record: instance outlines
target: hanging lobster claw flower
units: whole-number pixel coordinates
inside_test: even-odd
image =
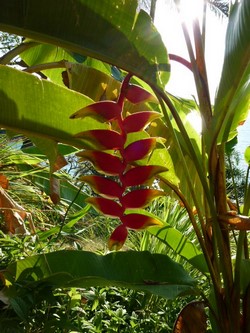
[[[145,166],[140,166],[134,167],[128,170],[122,177],[122,181],[123,185],[127,187],[131,186],[135,186],[143,184],[150,180],[152,178],[159,173],[168,171],[168,168],[162,166],[152,165],[149,165]]]
[[[164,196],[164,192],[159,190],[153,189],[137,189],[139,190],[134,190],[129,192],[124,196],[120,200],[123,207],[128,208],[141,208],[145,207],[150,204],[151,201],[160,196]]]
[[[121,220],[125,227],[136,230],[144,229],[151,226],[161,226],[163,225],[162,222],[157,219],[150,216],[145,215],[136,213],[131,213],[133,214],[128,214],[121,217]]]
[[[97,171],[105,173],[106,175],[110,175],[115,176],[119,175],[123,172],[125,167],[120,158],[111,154],[102,151],[86,150],[84,151],[78,152],[76,155],[82,158],[82,160],[88,160],[92,162],[95,167]]]
[[[75,135],[75,137],[83,139],[87,144],[87,146],[93,147],[94,149],[103,150],[117,150],[121,149],[122,146],[123,148],[124,141],[123,137],[117,132],[115,131],[104,129],[97,129],[95,130],[90,130],[82,132],[79,133]]]
[[[84,176],[80,177],[80,180],[89,184],[94,191],[98,194],[104,197],[112,199],[118,199],[122,196],[123,190],[121,186],[115,181],[101,176],[91,175],[87,175],[89,176]]]
[[[110,237],[108,243],[108,247],[110,251],[115,250],[117,251],[121,249],[127,239],[128,233],[127,229],[125,225],[121,224],[114,230]]]
[[[158,101],[153,95],[143,88],[137,85],[131,84],[129,84],[126,90],[125,95],[125,96],[131,103],[136,104],[142,102],[151,102],[158,103]]]
[[[108,122],[114,119],[120,115],[122,110],[122,109],[116,102],[112,101],[101,101],[89,105],[79,110],[70,116],[71,119],[79,118],[83,118],[87,116],[89,116],[101,121]]]
[[[152,121],[156,119],[161,118],[161,114],[159,112],[151,111],[141,111],[127,116],[123,121],[123,126],[126,133],[128,133],[140,131],[145,129]]]
[[[85,201],[90,204],[94,206],[95,209],[99,211],[103,214],[109,217],[115,218],[119,218],[123,213],[124,209],[121,206],[121,205],[114,201],[106,198],[98,197],[90,197],[85,200]]]
[[[128,145],[124,150],[124,152],[123,156],[127,163],[135,161],[142,159],[146,157],[151,153],[155,146],[156,142],[156,138],[155,138],[149,137],[151,138],[148,138],[136,141]]]
[[[90,129],[77,134],[76,136],[85,149],[77,154],[81,159],[90,161],[94,166],[96,170],[107,175],[116,177],[111,179],[104,176],[90,175],[83,176],[80,179],[90,185],[93,190],[99,196],[86,199],[96,210],[107,216],[119,219],[122,224],[117,227],[113,232],[108,243],[109,249],[114,249],[118,250],[122,247],[128,236],[128,229],[140,230],[152,226],[162,226],[160,220],[144,211],[140,209],[146,206],[154,199],[165,194],[163,191],[157,190],[149,187],[149,183],[153,181],[155,175],[168,170],[167,168],[156,165],[145,165],[146,162],[153,151],[159,138],[153,137],[144,131],[151,122],[161,117],[160,112],[148,111],[140,111],[123,118],[126,113],[124,109],[124,98],[133,103],[141,103],[149,101],[158,103],[157,99],[147,91],[139,86],[129,84],[131,73],[123,81],[119,97],[117,102],[109,101],[101,101],[87,106],[74,113],[70,118],[83,118],[87,116],[93,117],[101,122],[110,122],[109,127],[105,129]],[[143,160],[137,164],[144,164],[140,166],[134,166],[138,160]],[[132,189],[131,186],[140,186],[140,189]]]

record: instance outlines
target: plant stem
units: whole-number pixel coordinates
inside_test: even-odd
[[[35,42],[31,41],[33,42],[28,42],[22,43],[15,48],[8,52],[0,58],[0,64],[4,65],[9,64],[11,60],[17,56],[18,56],[23,52],[29,49],[38,45],[40,44],[37,42]]]
[[[65,60],[60,60],[62,61],[48,63],[40,64],[29,67],[23,70],[24,72],[31,73],[39,72],[44,70],[58,68],[67,68],[66,63],[67,65],[67,61]]]

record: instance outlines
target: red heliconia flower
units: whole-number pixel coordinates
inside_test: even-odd
[[[140,189],[136,190],[133,190],[129,192],[124,196],[120,200],[123,207],[128,208],[141,208],[145,207],[150,204],[151,201],[160,196],[164,196],[164,192],[159,190],[153,189]]]
[[[122,248],[126,240],[128,235],[128,231],[125,225],[121,224],[114,230],[110,237],[108,242],[108,246],[109,250],[115,250],[117,251]]]
[[[127,187],[140,185],[145,183],[152,179],[154,176],[162,172],[168,171],[168,168],[162,166],[154,165],[148,165],[144,166],[137,166],[130,169],[124,174],[121,178],[123,185]]]
[[[105,198],[99,197],[90,197],[85,200],[85,201],[94,206],[95,209],[99,211],[105,215],[109,217],[116,218],[118,218],[122,216],[124,210],[121,205],[116,202],[116,201]]]
[[[125,227],[136,230],[145,229],[146,227],[153,226],[161,226],[163,225],[162,222],[155,218],[146,215],[135,213],[131,213],[133,214],[128,214],[121,217],[121,220]]]
[[[79,133],[75,135],[75,137],[80,138],[87,142],[87,145],[94,148],[94,149],[101,150],[118,150],[122,148],[124,144],[124,138],[118,132],[110,130],[102,129],[97,129],[95,130],[90,130],[82,132]]]
[[[101,101],[89,105],[79,110],[69,117],[72,119],[79,118],[83,118],[87,116],[89,116],[100,120],[106,122],[108,122],[114,119],[120,115],[122,110],[120,106],[115,102],[111,101]]]
[[[146,207],[154,199],[165,194],[160,190],[149,188],[152,183],[155,175],[169,170],[163,166],[153,165],[146,165],[134,166],[136,161],[145,159],[151,154],[156,144],[156,138],[148,136],[145,139],[146,127],[153,121],[161,117],[160,112],[146,111],[140,111],[127,116],[125,110],[123,110],[125,98],[132,103],[138,103],[150,101],[157,102],[154,96],[140,86],[128,84],[132,75],[128,74],[124,80],[121,89],[117,102],[109,101],[102,101],[91,104],[74,113],[70,118],[83,118],[87,116],[93,117],[103,123],[110,122],[110,129],[95,129],[82,132],[76,135],[83,143],[84,150],[76,154],[82,159],[90,161],[98,171],[107,175],[117,177],[113,180],[103,176],[93,175],[82,176],[80,179],[90,185],[93,190],[99,196],[86,199],[86,202],[90,204],[98,211],[107,216],[119,219],[122,223],[113,232],[109,240],[108,245],[110,250],[118,250],[122,247],[128,236],[128,229],[140,230],[150,226],[161,226],[162,224],[156,217],[143,214],[142,208]],[[133,136],[128,133],[142,132],[137,136],[142,138],[130,143]],[[131,188],[134,186],[140,186],[140,188]],[[140,213],[137,211],[134,209],[140,209]],[[140,165],[144,162],[140,161]],[[148,188],[144,188],[146,184]]]
[[[95,167],[97,171],[102,172],[107,175],[117,176],[121,174],[124,171],[125,167],[120,157],[101,151],[85,150],[84,151],[78,152],[76,155],[81,157],[84,160],[88,160],[92,162]]]
[[[136,104],[142,102],[151,102],[158,103],[158,101],[153,95],[143,88],[137,85],[131,84],[129,84],[125,92],[125,97],[132,103]]]
[[[125,160],[127,163],[143,159],[149,155],[151,153],[155,146],[156,142],[156,138],[149,137],[151,138],[142,139],[134,142],[128,145],[124,150],[123,156]]]
[[[154,120],[161,117],[161,114],[157,112],[151,111],[141,111],[127,116],[123,121],[123,127],[126,133],[136,132],[139,131],[143,130]]]
[[[118,199],[122,196],[123,192],[123,190],[121,186],[115,181],[101,176],[91,175],[87,175],[89,176],[83,176],[79,179],[89,184],[96,193],[104,197],[110,198],[113,199]]]

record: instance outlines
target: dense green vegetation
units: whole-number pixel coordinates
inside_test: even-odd
[[[249,147],[244,155],[248,168],[242,176],[235,166],[230,144],[237,135],[237,127],[248,117],[250,90],[249,80],[250,66],[250,3],[244,0],[230,4],[223,68],[215,100],[211,102],[205,57],[206,27],[206,9],[214,1],[204,1],[204,15],[200,23],[195,19],[191,31],[183,21],[182,27],[189,56],[188,60],[168,52],[148,13],[138,9],[137,0],[97,0],[24,1],[12,0],[1,3],[0,21],[4,51],[0,59],[0,125],[2,129],[0,148],[1,265],[0,320],[1,332],[136,332],[151,331],[186,332],[245,333],[249,331],[250,276],[249,243],[250,216]],[[193,73],[197,96],[196,100],[188,100],[168,94],[167,89],[172,61],[177,61]],[[193,110],[202,118],[202,130],[199,134],[187,120]],[[10,35],[10,44],[6,44],[7,33],[22,35],[23,39]]]

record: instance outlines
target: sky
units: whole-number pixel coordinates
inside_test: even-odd
[[[212,101],[213,101],[220,76],[224,52],[224,45],[227,19],[217,15],[208,8],[206,40],[206,50],[207,72],[210,85],[210,90]],[[181,27],[181,20],[174,6],[169,4],[169,0],[158,0],[157,3],[155,19],[155,25],[160,33],[169,53],[173,53],[190,60],[186,49],[186,46]],[[170,63],[172,67],[171,78],[166,88],[170,92],[181,97],[190,97],[195,94],[195,88],[192,73],[181,65],[175,62]],[[200,17],[202,12],[202,5],[203,1],[199,0],[185,0],[183,8],[183,17],[188,26],[191,27],[191,21],[195,16]]]

